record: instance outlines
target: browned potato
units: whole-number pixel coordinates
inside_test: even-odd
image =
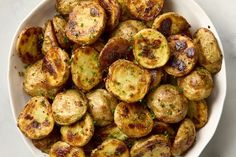
[[[136,18],[132,16],[128,9],[126,2],[126,0],[117,0],[121,8],[121,14],[120,21],[123,21],[131,19],[135,19]]]
[[[146,21],[154,20],[158,15],[161,11],[163,7],[164,3],[164,0],[140,0],[126,0],[126,3],[129,10],[132,15],[138,19]]]
[[[116,96],[121,100],[127,102],[135,102],[140,100],[144,97],[148,90],[149,84],[150,86],[151,78],[150,73],[146,70],[140,67],[134,63],[126,60],[119,60],[115,62],[109,67],[109,70],[105,85],[107,90]]]
[[[137,103],[128,103],[122,102],[117,105],[117,106],[114,113],[114,120],[119,129],[128,136],[132,138],[137,138],[142,137],[148,135],[151,131],[153,127],[153,122],[152,117],[148,110],[144,108],[141,104]]]
[[[132,54],[132,53],[129,49],[130,45],[131,46],[129,42],[125,39],[119,37],[115,37],[110,39],[109,40],[105,46],[102,50],[99,56],[99,60],[101,67],[102,70],[107,70],[108,67],[115,61],[119,59],[127,59],[131,58]]]
[[[168,36],[178,34],[183,32],[187,30],[191,27],[190,25],[184,17],[174,12],[168,12],[163,14],[162,14],[155,19],[153,24],[152,27],[152,28],[157,30],[161,32],[163,35]]]
[[[211,93],[213,89],[214,84],[213,79],[210,73],[206,69],[202,68],[198,68],[192,72],[188,75],[182,78],[179,78],[178,81],[178,85],[183,89],[183,93],[188,99],[194,101],[198,101],[207,98]]]
[[[170,157],[171,155],[171,151],[169,142],[168,138],[167,138],[163,135],[155,135],[146,139],[140,140],[135,144],[132,147],[130,151],[130,156],[133,157]]]
[[[99,37],[102,33],[105,27],[106,21],[106,15],[104,9],[97,3],[93,1],[82,1],[76,6],[70,14],[69,16],[69,20],[66,27],[66,34],[69,39],[76,43],[80,45],[91,44],[95,42]]]
[[[46,98],[41,96],[36,96],[38,97],[32,97],[27,103],[24,109],[20,114],[18,118],[18,123],[17,123],[19,128],[28,138],[33,139],[41,139],[45,137],[51,133],[54,127],[54,120],[52,114],[51,106],[47,99]]]
[[[150,89],[153,89],[157,87],[161,82],[161,80],[163,76],[164,75],[162,70],[160,69],[153,69],[149,71],[151,75],[151,80]]]
[[[195,66],[197,62],[198,58],[198,53],[197,53],[195,45],[194,45],[192,40],[186,36],[178,35],[173,35],[168,38],[168,41],[171,52],[171,56],[168,62],[164,68],[167,73],[176,77],[180,77],[190,73]]]
[[[217,40],[212,32],[208,29],[204,28],[201,28],[197,30],[197,31],[194,35],[194,43],[196,44],[199,49],[199,61],[200,65],[204,67],[210,72],[214,74],[220,71],[222,63],[222,53],[217,41]]]
[[[105,42],[101,39],[99,38],[96,42],[91,45],[91,47],[92,47],[97,51],[100,53],[105,46]]]
[[[82,0],[56,0],[56,8],[57,12],[58,12],[63,15],[67,15],[73,11],[73,8],[77,6]]]
[[[195,140],[196,136],[196,132],[195,127],[193,123],[190,119],[185,119],[181,124],[177,132],[177,134],[175,138],[174,143],[173,143],[171,151],[173,156],[179,156],[181,155],[189,149],[193,144]]]
[[[160,86],[154,91],[149,94],[147,98],[147,104],[149,108],[153,111],[157,119],[164,122],[169,123],[175,123],[179,122],[184,119],[187,113],[188,109],[188,101],[184,95],[174,86],[169,84],[165,84]]]
[[[23,63],[30,64],[34,63],[41,58],[42,58],[41,47],[42,47],[43,35],[43,31],[41,27],[27,27],[22,31],[18,37],[16,45],[16,50]]]
[[[134,36],[133,53],[135,58],[138,63],[144,67],[149,69],[153,69],[158,68],[164,66],[167,62],[170,56],[170,51],[166,38],[159,32],[153,29],[144,29],[140,31]]]

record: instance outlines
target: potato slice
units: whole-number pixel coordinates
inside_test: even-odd
[[[208,119],[208,107],[206,102],[203,98],[203,100],[197,101],[192,101],[189,103],[188,116],[193,122],[195,126],[196,129],[200,129],[201,128],[207,123]]]
[[[93,120],[89,114],[86,114],[82,119],[74,124],[73,124],[69,126],[62,126],[61,128],[61,132],[63,140],[64,141],[73,146],[76,146],[81,147],[85,145],[89,142],[93,135],[94,131],[94,127]]]
[[[52,147],[49,154],[50,157],[85,157],[85,154],[82,148],[74,147],[71,146],[65,142],[60,141],[56,143],[52,146]]]
[[[82,118],[85,114],[87,110],[87,100],[84,94],[81,92],[77,90],[71,90],[73,89],[57,94],[53,102],[52,106],[53,116],[56,123],[62,125],[69,125],[77,121]]]
[[[36,96],[38,97],[32,97],[27,103],[25,107],[18,117],[18,122],[17,124],[19,128],[28,138],[33,139],[41,139],[45,137],[51,133],[53,129],[54,125],[54,120],[52,114],[51,106],[47,99],[46,98],[41,96]]]
[[[99,56],[99,60],[101,67],[101,69],[105,71],[113,62],[119,59],[127,59],[132,58],[132,53],[129,48],[130,48],[131,45],[130,44],[127,40],[119,37],[115,37],[110,39],[109,40],[105,46],[102,50]]]
[[[104,9],[106,12],[108,20],[107,18],[106,29],[106,31],[111,31],[119,24],[119,20],[121,15],[121,8],[117,0],[96,0]]]
[[[132,41],[133,40],[133,36],[137,33],[143,29],[147,28],[147,27],[143,22],[135,20],[129,20],[121,22],[118,26],[113,32],[111,35],[113,37],[120,37],[125,39],[129,41]]]
[[[43,72],[45,73],[47,82],[50,86],[55,87],[59,87],[61,86],[68,80],[70,72],[69,66],[69,57],[67,53],[58,47],[54,47],[56,48],[51,48],[45,55],[43,59],[42,68]]]
[[[68,23],[66,27],[66,34],[68,38],[79,45],[90,44],[94,43],[99,37],[102,33],[105,27],[106,23],[106,15],[104,9],[97,3],[93,1],[82,1],[76,6],[70,14]]]
[[[129,19],[134,19],[136,18],[132,16],[128,9],[126,2],[126,0],[117,0],[121,8],[121,14],[120,21],[125,21]]]
[[[194,68],[196,64],[198,59],[198,55],[197,50],[191,39],[186,36],[178,35],[172,35],[174,36],[170,36],[168,39],[169,46],[171,50],[171,56],[169,60],[169,61],[164,68],[167,73],[176,77],[180,77],[185,75],[191,72],[193,68]]]
[[[179,122],[184,119],[187,113],[188,107],[188,101],[184,95],[174,86],[169,84],[165,84],[160,86],[154,91],[148,95],[147,102],[148,107],[153,111],[157,119],[164,122],[169,123],[175,123]]]
[[[105,84],[107,90],[116,96],[121,100],[127,102],[135,102],[140,100],[144,97],[148,90],[151,79],[150,73],[147,70],[143,69],[134,63],[126,60],[119,60],[115,62],[109,67],[109,70],[107,78]]]
[[[192,72],[188,75],[182,78],[179,78],[178,81],[178,85],[183,89],[183,93],[188,99],[194,101],[198,101],[207,98],[211,93],[213,89],[214,85],[213,79],[210,73],[206,69],[202,68],[198,68]]]
[[[50,19],[45,25],[44,40],[43,39],[42,50],[43,54],[46,54],[50,49],[54,47],[58,47],[59,46],[56,38],[52,22]]]
[[[151,90],[156,88],[161,82],[161,80],[164,75],[163,71],[160,69],[153,69],[149,71],[151,75],[151,81],[150,88]]]
[[[34,64],[28,67],[25,72],[24,74],[23,87],[24,91],[31,96],[44,96],[48,98],[52,98],[57,94],[60,89],[60,87],[52,87],[47,83],[46,76],[42,69],[42,65],[43,61],[41,59]]]
[[[153,157],[151,156],[160,157],[170,157],[171,155],[171,151],[169,142],[167,138],[163,135],[155,135],[146,139],[138,141],[131,149],[130,154],[131,157]]]
[[[171,151],[173,156],[179,156],[181,155],[189,149],[193,144],[195,140],[196,136],[196,132],[195,127],[193,123],[190,119],[185,119],[181,124],[177,132],[177,134],[175,138],[174,143],[173,143]]]
[[[83,0],[56,0],[56,7],[55,5],[57,12],[58,12],[63,15],[67,15],[73,11],[74,7],[75,7]]]
[[[143,1],[135,0],[126,0],[126,3],[129,10],[132,15],[138,19],[146,21],[154,20],[160,13],[162,9],[164,4],[164,0],[141,0]]]
[[[100,53],[105,46],[105,41],[104,43],[103,39],[99,38],[96,42],[91,45],[91,47],[92,47],[97,51]]]
[[[115,157],[129,157],[129,151],[127,147],[122,141],[115,139],[109,139],[105,141],[99,146],[98,147],[98,148],[92,151],[91,156],[92,157],[110,157],[108,156]]]
[[[199,49],[199,61],[200,65],[204,67],[210,72],[213,74],[215,74],[221,70],[222,60],[222,53],[217,41],[217,40],[212,32],[208,29],[204,28],[201,28],[197,30],[197,31],[194,35],[194,42],[197,46]]]
[[[90,47],[86,46],[87,47],[83,47],[76,49],[73,53],[72,58],[71,69],[72,77],[73,81],[77,87],[86,91],[88,91],[98,84],[101,81],[102,77],[102,73],[100,68],[99,59],[98,61],[99,54],[96,50]]]
[[[138,63],[144,67],[150,69],[152,69],[164,66],[167,62],[170,56],[170,51],[166,38],[159,32],[153,29],[144,29],[140,31],[134,36],[134,40],[133,53],[135,58]]]
[[[162,14],[155,19],[153,24],[152,27],[152,28],[157,30],[161,32],[163,35],[168,36],[178,34],[187,30],[191,27],[190,25],[184,17],[174,12],[167,12]]]
[[[43,31],[41,27],[28,27],[23,30],[18,37],[16,45],[16,50],[23,63],[30,64],[34,63],[41,58],[42,58],[41,47],[42,47],[43,35]]]
[[[141,104],[137,103],[128,103],[122,102],[117,105],[117,106],[114,113],[114,120],[119,129],[128,136],[132,138],[137,138],[142,137],[148,135],[151,131],[153,127],[153,121],[151,115],[148,110],[144,108]]]

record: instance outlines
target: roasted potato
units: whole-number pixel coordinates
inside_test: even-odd
[[[196,136],[196,132],[195,127],[193,123],[190,119],[185,119],[180,125],[179,130],[178,128],[177,134],[176,136],[173,144],[171,150],[173,156],[179,156],[181,155],[189,149],[193,144],[195,140]]]
[[[162,9],[164,4],[164,0],[141,0],[143,1],[135,0],[126,0],[126,3],[129,10],[132,15],[138,19],[145,21],[150,21],[155,19],[160,13]]]
[[[136,18],[132,16],[128,9],[126,2],[126,0],[117,0],[120,6],[121,10],[121,14],[120,21],[125,21],[130,19],[134,19]]]
[[[104,30],[106,23],[106,15],[104,10],[99,4],[94,1],[82,1],[76,6],[70,14],[69,16],[69,20],[66,26],[66,34],[69,39],[76,43],[80,45],[85,45],[94,43],[97,40]]]
[[[42,47],[43,35],[43,31],[41,27],[27,27],[22,31],[18,37],[16,45],[16,50],[23,63],[30,64],[34,63],[38,60],[42,58],[41,47]]]
[[[183,93],[188,99],[194,101],[198,101],[207,98],[211,93],[213,89],[214,84],[213,79],[210,72],[203,68],[198,68],[196,69],[188,75],[182,78],[179,78],[178,81],[178,85],[183,89]]]
[[[222,63],[222,53],[217,41],[217,40],[212,32],[208,29],[204,28],[201,28],[197,30],[197,31],[194,35],[194,42],[197,46],[199,49],[199,61],[200,65],[204,67],[210,72],[213,74],[214,74],[220,71]]]
[[[76,122],[84,116],[87,110],[87,102],[88,102],[84,94],[81,92],[77,90],[67,90],[67,91],[57,94],[53,102],[52,106],[53,116],[56,123],[60,125],[69,125]]]
[[[87,113],[84,117],[77,122],[69,126],[62,126],[60,131],[61,131],[63,141],[64,141],[73,146],[81,147],[85,145],[89,142],[93,135],[94,131],[94,125],[92,117]]]
[[[170,51],[166,38],[159,32],[153,29],[144,29],[140,31],[134,36],[134,38],[133,53],[135,58],[138,63],[144,67],[149,69],[153,69],[161,67],[165,65],[169,59],[170,55]]]
[[[32,97],[27,103],[25,107],[18,117],[18,121],[17,124],[19,128],[28,138],[33,139],[41,139],[45,137],[51,133],[54,127],[54,120],[52,114],[51,106],[47,99],[45,97],[39,96],[35,96],[37,97]]]
[[[133,40],[133,36],[137,33],[143,29],[147,28],[147,27],[143,22],[135,20],[127,20],[122,22],[121,22],[116,29],[112,32],[111,37],[120,37],[125,39],[129,41],[132,41]]]
[[[42,50],[43,54],[46,54],[50,49],[54,47],[58,47],[59,46],[57,40],[57,38],[56,38],[52,22],[50,19],[45,25],[44,39],[42,45]]]
[[[42,65],[43,61],[41,60],[37,61],[37,62],[30,66],[25,70],[23,84],[23,88],[27,94],[28,94],[31,96],[44,96],[48,98],[52,98],[57,94],[60,89],[59,87],[52,87],[47,83],[46,76],[42,69]]]
[[[141,140],[135,143],[132,147],[130,151],[130,156],[133,157],[169,157],[171,156],[171,150],[168,138],[167,138],[163,135],[155,135],[145,139]]]
[[[49,85],[53,87],[59,87],[63,85],[67,81],[69,77],[70,71],[69,66],[70,68],[69,61],[70,59],[67,53],[63,50],[58,47],[53,47],[55,48],[51,48],[45,55],[43,59],[42,68],[42,69],[46,76],[46,80]]]
[[[102,70],[107,70],[108,67],[115,61],[119,59],[127,59],[132,58],[132,53],[129,48],[130,48],[131,45],[130,42],[125,39],[118,37],[114,37],[110,39],[109,40],[104,47],[99,55],[99,60],[101,67]]]
[[[82,148],[74,147],[71,146],[65,142],[59,141],[53,145],[50,151],[49,156],[52,157],[85,157],[85,154]]]
[[[168,38],[168,42],[171,52],[171,56],[168,62],[164,68],[167,73],[176,77],[180,77],[186,75],[192,71],[196,64],[198,59],[198,54],[195,45],[194,45],[192,40],[186,36],[178,35],[173,35]]]
[[[190,25],[184,17],[174,12],[168,12],[160,15],[155,19],[153,24],[152,27],[152,28],[157,30],[161,32],[163,35],[168,36],[178,34],[183,32],[187,30],[191,27]]]
[[[114,113],[114,120],[119,129],[129,137],[133,138],[137,138],[142,137],[148,135],[151,131],[153,127],[153,122],[152,117],[148,110],[144,108],[141,104],[137,103],[128,103],[122,102],[117,105],[117,106]]]
[[[164,122],[169,123],[175,123],[179,122],[184,119],[187,113],[188,109],[188,101],[186,97],[179,91],[177,87],[174,86],[169,84],[165,84],[160,86],[155,90],[148,95],[147,98],[147,104],[149,108],[153,111],[157,119]]]
[[[109,93],[104,89],[96,89],[96,90],[91,92],[86,95],[88,99],[88,102],[89,110],[94,120],[95,121],[96,121],[95,125],[102,126],[104,126],[112,123],[114,118],[113,115],[112,111],[114,111],[118,103],[115,97]]]
[[[140,100],[144,97],[148,90],[149,85],[151,81],[151,77],[149,72],[146,70],[140,67],[134,63],[126,60],[119,60],[115,62],[109,67],[109,70],[107,78],[105,84],[107,90],[116,96],[121,100],[127,102],[135,102]]]
[[[74,7],[75,7],[83,0],[56,0],[56,7],[55,5],[57,12],[58,12],[63,15],[67,15],[73,11]]]
[[[91,47],[92,47],[97,51],[100,53],[105,46],[105,42],[101,39],[99,38],[96,42],[91,45]]]
[[[99,145],[97,149],[93,150],[91,154],[91,157],[129,157],[129,151],[127,147],[122,141],[115,139],[109,139],[105,141],[100,145]]]
[[[72,58],[71,68],[72,78],[75,85],[79,88],[83,90],[88,91],[98,84],[101,81],[102,77],[102,73],[99,62],[99,53],[93,48],[87,46],[76,49],[73,53]]]
[[[151,81],[150,88],[151,90],[157,87],[161,82],[161,80],[164,75],[162,70],[160,69],[153,69],[149,71],[151,75]]]

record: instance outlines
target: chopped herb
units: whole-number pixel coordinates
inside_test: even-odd
[[[133,46],[129,46],[128,49],[128,51],[131,51],[133,48]]]
[[[116,109],[112,109],[111,111],[113,115],[115,111],[115,110]]]
[[[70,40],[66,37],[68,36],[64,36],[64,43],[68,43],[69,41]]]
[[[82,22],[80,26],[83,27],[84,25]]]

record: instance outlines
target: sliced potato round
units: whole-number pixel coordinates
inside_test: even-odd
[[[144,29],[140,31],[134,36],[134,40],[133,53],[135,58],[138,63],[144,67],[150,69],[152,69],[164,66],[167,62],[170,56],[170,51],[166,38],[159,32],[153,29]]]
[[[208,119],[208,107],[206,102],[203,98],[203,100],[197,101],[192,101],[189,103],[188,116],[193,122],[195,126],[196,129],[200,129],[201,128],[207,123]]]
[[[82,119],[74,124],[73,124],[69,126],[62,126],[61,128],[61,132],[63,140],[64,141],[73,146],[76,146],[81,147],[85,145],[89,142],[93,135],[94,131],[94,127],[93,120],[89,114],[86,114]]]
[[[87,110],[87,100],[84,94],[81,92],[77,90],[67,90],[67,91],[57,94],[53,102],[52,106],[53,116],[56,123],[62,125],[69,125],[77,121],[82,118],[85,114]]]
[[[148,107],[153,111],[157,119],[164,122],[169,123],[175,123],[179,122],[184,119],[187,113],[188,109],[188,101],[184,95],[174,86],[169,84],[165,84],[160,86],[154,91],[148,95],[147,102]]]
[[[166,12],[168,13],[164,13],[157,17],[154,21],[152,28],[157,30],[161,32],[163,35],[168,36],[178,34],[183,32],[187,30],[191,27],[190,25],[184,17],[174,12]]]
[[[213,89],[214,85],[213,79],[210,72],[203,68],[198,68],[192,72],[188,75],[182,78],[179,78],[178,81],[178,85],[183,89],[183,93],[188,99],[194,101],[198,101],[207,98],[211,93]]]
[[[160,13],[162,9],[164,4],[164,0],[141,0],[143,1],[137,0],[126,0],[126,3],[129,10],[132,15],[138,19],[146,21],[154,20]]]
[[[124,21],[130,19],[134,19],[136,18],[132,16],[128,9],[126,2],[126,0],[117,0],[121,8],[121,14],[120,21]]]
[[[174,129],[168,124],[157,120],[155,118],[153,128],[151,134],[155,134],[154,135],[158,134],[162,134],[166,136],[171,142],[174,141],[174,140],[176,133]]]
[[[56,8],[57,12],[58,12],[63,15],[67,15],[73,11],[74,7],[75,7],[83,0],[56,0]]]
[[[150,89],[154,89],[155,88],[161,83],[161,80],[164,75],[162,70],[160,69],[153,69],[149,71],[151,75],[151,80]]]
[[[95,125],[102,126],[104,126],[112,123],[113,121],[113,115],[112,111],[114,111],[118,102],[117,101],[115,97],[109,93],[104,89],[96,89],[96,90],[91,92],[86,95],[89,101],[88,106],[89,104],[89,110],[92,116],[94,121],[96,121]]]
[[[66,143],[66,142],[59,141],[53,145],[50,151],[49,156],[52,157],[85,157],[85,153],[84,153],[83,149],[77,147],[73,147]]]
[[[195,66],[197,62],[198,58],[198,53],[197,53],[195,45],[194,45],[192,40],[189,37],[180,35],[173,35],[168,38],[168,41],[171,52],[171,56],[169,60],[164,69],[167,73],[176,77],[180,77],[190,73]]]
[[[91,154],[91,157],[129,157],[129,151],[127,147],[122,141],[115,139],[109,139],[105,141],[100,145],[99,145],[97,149],[93,150]]]
[[[70,72],[69,66],[69,59],[70,61],[68,54],[63,50],[58,47],[53,47],[55,48],[51,48],[45,55],[43,59],[42,68],[43,72],[45,73],[47,82],[50,86],[55,87],[59,87],[61,86],[68,80]]]
[[[23,63],[30,64],[34,63],[41,58],[42,58],[41,47],[42,47],[43,35],[43,31],[41,27],[28,27],[23,30],[18,37],[16,45],[16,50]]]
[[[90,90],[100,82],[102,78],[102,73],[101,71],[98,56],[99,58],[99,53],[94,49],[90,47],[86,46],[87,47],[83,47],[76,49],[73,53],[72,58],[71,69],[72,77],[73,81],[77,87],[86,91]]]
[[[110,39],[109,40],[99,55],[99,60],[101,67],[102,70],[107,70],[108,67],[115,61],[119,59],[127,59],[132,58],[132,53],[129,48],[131,47],[130,42],[125,39],[118,37],[114,37]]]
[[[134,144],[131,149],[130,154],[131,157],[153,157],[151,156],[160,157],[170,157],[171,155],[171,150],[170,145],[168,139],[163,135],[155,135],[143,140],[141,140],[139,141]]]
[[[45,137],[51,133],[53,129],[54,125],[54,120],[52,114],[51,106],[47,99],[46,98],[41,96],[36,96],[38,97],[32,97],[27,103],[24,109],[20,114],[18,118],[18,126],[19,128],[28,138],[33,139],[41,139]]]
[[[133,36],[137,33],[143,29],[147,28],[147,26],[142,22],[137,20],[128,20],[121,22],[118,26],[113,32],[111,36],[114,37],[120,37],[125,39],[129,41],[132,41],[133,40]]]
[[[153,121],[151,115],[148,110],[144,108],[141,104],[137,103],[128,103],[122,102],[117,105],[117,106],[114,113],[114,120],[119,129],[128,136],[132,138],[137,138],[142,137],[148,135],[151,131],[153,127]]]
[[[177,132],[177,134],[175,138],[174,143],[173,143],[171,151],[173,156],[177,156],[181,155],[189,149],[193,144],[195,140],[196,136],[196,132],[195,127],[193,123],[190,119],[185,119],[181,124]]]
[[[59,87],[52,87],[47,83],[46,76],[42,69],[42,65],[43,61],[41,59],[34,64],[28,67],[25,72],[24,74],[23,87],[24,91],[31,96],[44,96],[48,98],[52,98],[57,94],[60,89]]]
[[[200,65],[204,67],[210,72],[214,74],[220,71],[222,63],[222,53],[217,41],[217,40],[212,32],[208,29],[204,28],[201,28],[197,30],[197,31],[194,35],[194,43],[196,44],[199,49],[199,61]]]
[[[94,43],[99,37],[102,33],[105,27],[106,21],[106,15],[104,10],[99,4],[94,1],[82,1],[76,6],[70,14],[68,23],[66,27],[66,34],[68,38],[79,45],[90,44]]]
[[[135,102],[140,100],[144,97],[148,90],[149,85],[151,81],[151,77],[149,72],[147,70],[143,69],[134,63],[126,60],[119,60],[115,62],[109,67],[109,70],[107,78],[105,84],[107,90],[116,96],[121,100],[125,101],[126,102]]]

